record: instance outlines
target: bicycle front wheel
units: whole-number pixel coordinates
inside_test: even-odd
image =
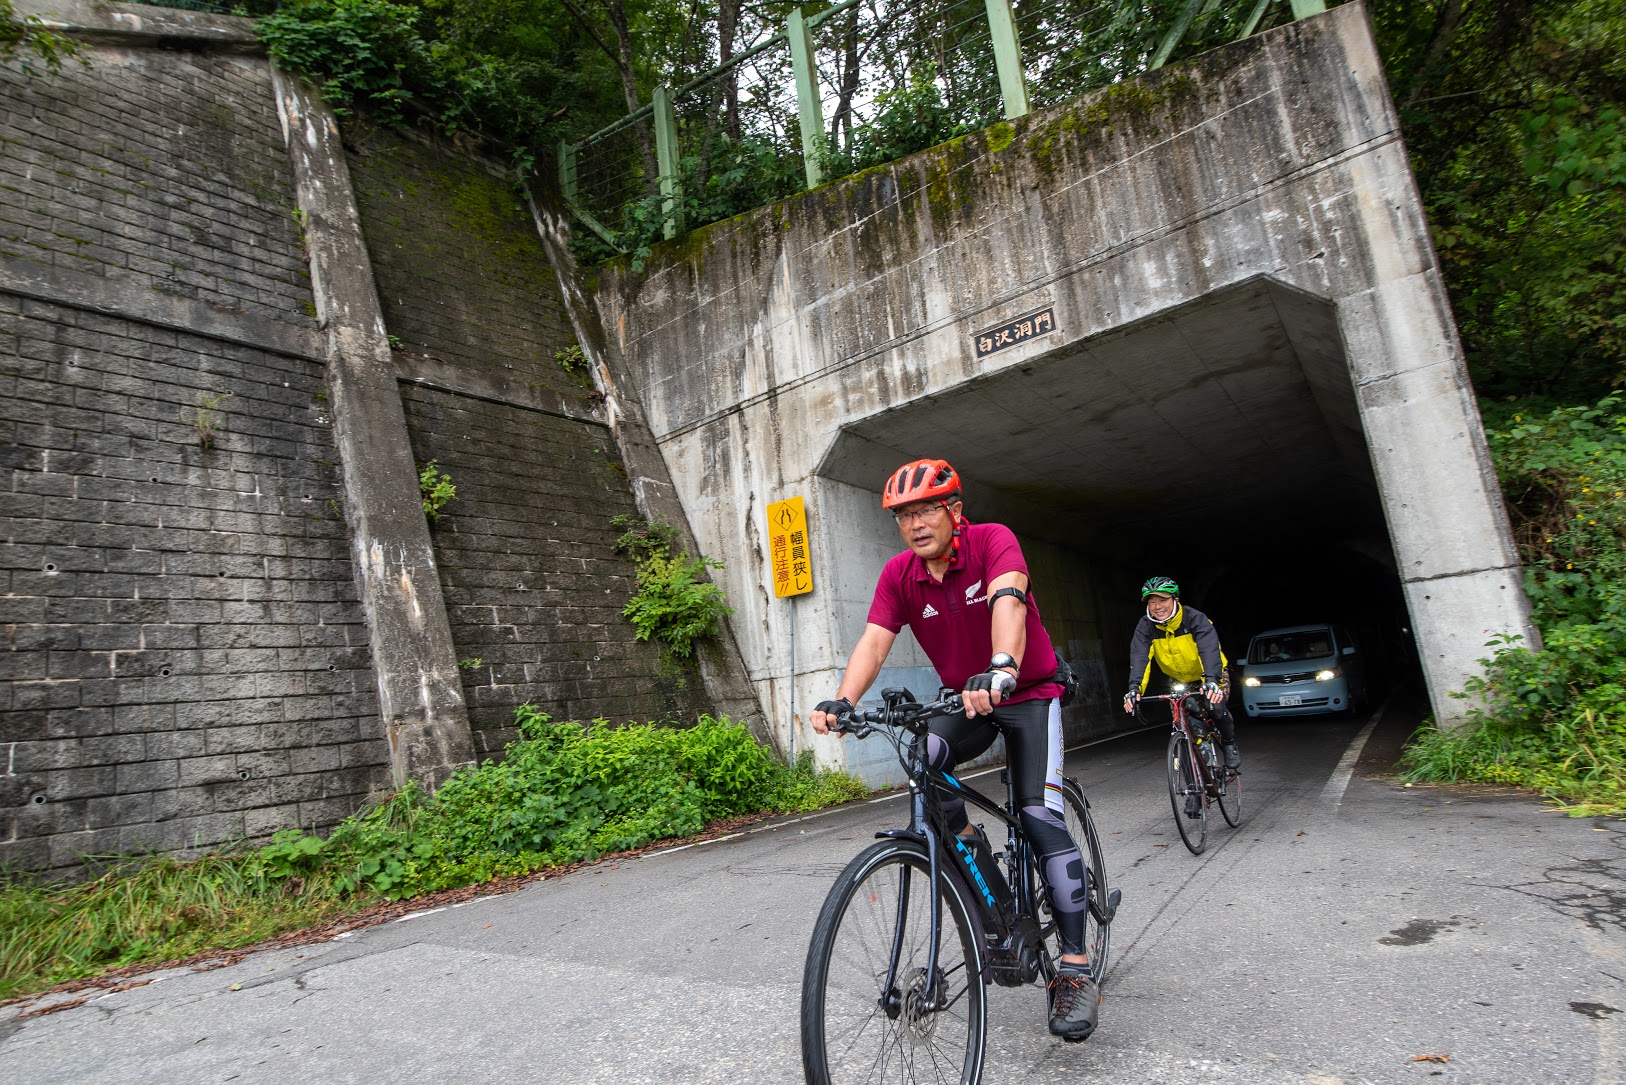
[[[1169,792],[1176,825],[1182,840],[1191,854],[1201,854],[1205,847],[1208,815],[1208,798],[1201,781],[1200,771],[1193,759],[1194,753],[1184,731],[1175,731],[1170,736],[1167,755]]]
[[[1225,768],[1218,751],[1222,748],[1220,734],[1216,731],[1210,735],[1209,744],[1215,751],[1213,775],[1216,785],[1215,801],[1226,823],[1233,828],[1239,824],[1241,818],[1242,800],[1241,778],[1238,771]]]
[[[980,1081],[986,1043],[986,994],[979,948],[966,901],[952,878],[941,875],[941,930],[936,968],[927,972],[932,938],[929,863],[924,848],[911,841],[887,840],[871,846],[849,863],[829,892],[814,929],[804,976],[801,1028],[805,1080],[811,1085],[930,1082],[975,1085]]]

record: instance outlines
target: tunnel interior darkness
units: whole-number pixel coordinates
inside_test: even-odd
[[[1250,635],[1268,627],[1323,621],[1343,623],[1356,634],[1378,683],[1415,680],[1415,659],[1406,611],[1332,305],[1267,279],[1256,279],[1109,334],[1066,344],[1018,366],[872,416],[841,431],[818,473],[872,492],[896,465],[924,455],[948,459],[965,479],[968,516],[1008,524],[1023,537],[1043,540],[1136,584],[1153,572],[1176,577],[1187,601],[1213,616],[1233,660],[1243,654]],[[1108,674],[1120,673],[1109,649]]]

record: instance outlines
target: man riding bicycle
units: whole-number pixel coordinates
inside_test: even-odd
[[[1062,820],[1062,739],[1056,654],[1028,589],[1028,569],[1014,533],[999,524],[973,524],[964,517],[960,477],[945,460],[923,459],[906,464],[891,475],[884,488],[883,507],[893,512],[907,549],[887,562],[878,580],[865,630],[849,658],[835,699],[820,702],[809,718],[816,732],[828,733],[874,683],[900,630],[907,624],[947,688],[962,690],[966,716],[932,721],[926,753],[933,768],[946,772],[986,751],[997,735],[1004,735],[1011,783],[1023,829],[1039,856],[1050,893],[1063,954],[1051,987],[1050,1032],[1069,1040],[1085,1040],[1095,1028],[1101,995],[1083,948],[1088,892],[1081,853]],[[983,854],[989,853],[985,835],[968,823],[964,800],[940,788],[941,807],[952,832],[979,841]]]
[[[1215,625],[1204,613],[1180,603],[1178,583],[1167,577],[1153,576],[1143,584],[1140,595],[1147,608],[1132,636],[1128,691],[1123,701],[1125,713],[1132,713],[1150,683],[1153,662],[1172,682],[1191,685],[1200,681],[1220,731],[1225,764],[1228,769],[1240,768],[1241,756],[1235,741],[1235,722],[1227,706],[1229,683],[1226,660]],[[1188,795],[1186,815],[1197,815],[1200,801],[1197,795]]]

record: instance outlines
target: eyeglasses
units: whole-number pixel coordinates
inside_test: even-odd
[[[917,520],[924,521],[936,520],[945,509],[943,505],[929,505],[918,509],[894,511],[893,516],[896,522],[901,526],[908,524]]]

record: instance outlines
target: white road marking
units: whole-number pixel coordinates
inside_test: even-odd
[[[1335,808],[1341,804],[1342,798],[1358,761],[1370,736],[1381,719],[1387,706],[1387,700],[1373,715],[1371,719],[1350,744],[1322,791],[1320,798],[1322,802],[1332,802]]]

